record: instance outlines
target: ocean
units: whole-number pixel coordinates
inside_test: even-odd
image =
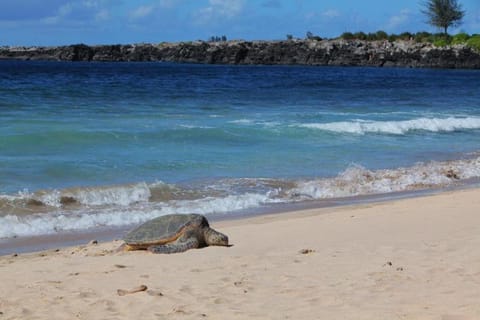
[[[445,70],[347,67],[261,66],[240,66],[155,63],[95,63],[0,61],[0,241],[29,237],[90,232],[130,227],[154,217],[172,213],[200,213],[208,216],[225,217],[277,209],[294,204],[319,206],[371,196],[389,197],[399,193],[446,189],[479,183],[480,174],[480,70]]]

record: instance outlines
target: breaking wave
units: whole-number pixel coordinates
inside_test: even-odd
[[[268,179],[263,178],[221,179],[188,186],[168,184],[161,182],[99,187],[77,188],[61,190],[41,191],[34,193],[23,191],[13,195],[0,195],[0,238],[41,235],[106,227],[118,227],[132,225],[163,215],[175,213],[225,214],[274,204],[340,198],[447,187],[480,178],[480,154],[467,159],[451,161],[420,163],[410,167],[378,170],[372,170],[353,164],[335,177],[300,180]]]
[[[338,133],[353,134],[357,134],[361,135],[369,133],[389,134],[396,135],[402,135],[412,131],[443,132],[451,132],[459,130],[471,130],[480,129],[480,117],[467,117],[463,118],[457,117],[450,117],[446,118],[422,118],[400,121],[369,121],[363,120],[345,121],[325,123],[312,123],[298,125],[301,127],[312,129],[328,131]]]
[[[140,203],[127,207],[112,206],[101,209],[88,207],[79,209],[69,210],[65,208],[50,213],[37,213],[25,216],[10,214],[0,218],[0,238],[8,238],[22,236],[30,236],[50,234],[69,231],[78,231],[102,227],[118,227],[137,224],[159,216],[176,213],[185,214],[194,212],[207,215],[214,213],[224,213],[257,207],[267,203],[276,202],[265,195],[255,194],[245,194],[223,197],[225,198],[206,198],[194,200],[173,200],[167,203]]]

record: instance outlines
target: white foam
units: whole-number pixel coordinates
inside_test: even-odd
[[[88,212],[84,210],[75,212],[64,212],[41,214],[20,217],[12,215],[8,215],[4,217],[0,217],[0,238],[6,238],[20,236],[29,236],[53,234],[73,230],[79,231],[102,226],[121,226],[131,224],[142,221],[142,219],[148,219],[150,215],[141,211],[133,212],[118,210],[113,211],[109,210],[104,210],[97,212]]]
[[[62,197],[71,197],[79,203],[88,206],[115,205],[126,206],[140,202],[147,202],[151,195],[150,188],[146,183],[142,182],[137,184],[87,188],[67,189],[61,191],[57,190],[41,191],[34,193],[24,190],[12,195],[0,195],[0,198],[12,202],[20,200],[27,200],[32,199],[37,200],[48,206],[53,207],[62,208]],[[157,182],[151,186],[155,186],[161,184],[161,182]]]
[[[96,188],[88,189],[90,188],[81,189],[76,192],[72,193],[72,195],[79,203],[86,205],[116,205],[127,206],[134,203],[148,201],[151,195],[150,189],[146,183],[139,183],[139,184],[123,186],[117,186],[101,188]]]
[[[275,200],[267,194],[246,193],[241,195],[234,195],[218,198],[209,197],[191,201],[183,200],[172,202],[171,208],[175,210],[175,213],[197,213],[201,214],[224,213],[258,207],[265,204],[279,201]]]
[[[61,197],[61,193],[57,190],[53,190],[53,191],[43,193],[37,196],[33,197],[36,198],[46,205],[53,207],[61,207],[61,200],[60,202]]]
[[[250,119],[238,119],[240,120],[235,120],[229,121],[229,123],[234,124],[249,125],[254,123],[254,121]]]
[[[30,198],[34,195],[31,193],[26,189],[23,190],[16,193],[18,194],[11,194],[13,195],[5,194],[0,194],[0,199],[1,199],[5,200],[14,202],[13,201],[25,199]]]
[[[449,132],[459,130],[465,130],[480,129],[480,117],[449,117],[447,118],[419,118],[410,120],[398,121],[369,121],[359,120],[324,123],[311,123],[299,125],[300,127],[349,134],[359,134],[376,133],[402,135],[408,132],[418,130],[432,132]]]
[[[270,199],[268,195],[254,194],[244,194],[217,198],[212,197],[195,200],[179,200],[161,204],[139,204],[125,208],[120,207],[108,208],[104,208],[100,210],[85,209],[69,212],[61,211],[44,214],[39,214],[21,217],[9,215],[0,218],[0,238],[5,238],[17,236],[29,236],[51,234],[73,230],[84,230],[99,227],[117,227],[136,224],[163,215],[177,213],[183,214],[192,213],[196,213],[208,215],[214,213],[225,213],[244,209],[257,207],[267,203],[276,202],[276,200]]]
[[[473,159],[442,162],[432,162],[425,164],[418,164],[412,167],[387,170],[383,170],[371,171],[357,165],[352,165],[336,177],[331,178],[300,182],[297,187],[287,192],[292,199],[302,200],[309,199],[324,199],[378,194],[423,189],[434,187],[440,187],[452,184],[459,179],[467,179],[480,177],[480,158]]]
[[[480,157],[477,155],[470,159],[452,161],[421,163],[410,167],[372,171],[357,165],[352,165],[335,177],[286,183],[282,180],[281,187],[268,188],[266,183],[260,189],[253,183],[254,189],[246,189],[238,194],[239,189],[234,188],[223,196],[210,196],[192,200],[172,200],[165,202],[149,202],[150,188],[144,183],[132,185],[85,189],[45,193],[43,199],[55,207],[61,197],[70,194],[84,205],[70,209],[60,206],[49,212],[22,216],[9,215],[0,217],[0,238],[19,236],[28,236],[50,234],[72,230],[83,230],[101,227],[116,227],[136,224],[163,215],[175,213],[196,213],[208,215],[213,213],[226,214],[241,210],[256,208],[267,204],[292,202],[315,199],[326,199],[387,193],[451,185],[460,179],[480,178]],[[246,183],[240,183],[244,187],[253,184],[248,179]],[[157,182],[149,186],[162,186],[163,182]],[[24,192],[24,197],[32,197],[28,192]],[[229,191],[228,186],[220,189]],[[232,184],[239,183],[236,179]]]
[[[186,129],[213,129],[216,127],[208,126],[202,126],[194,125],[183,124],[179,125],[179,126]]]
[[[236,120],[228,121],[228,123],[240,125],[251,126],[251,125],[262,126],[268,128],[277,127],[281,125],[281,122],[275,121],[257,121],[250,119],[238,119],[240,120]]]

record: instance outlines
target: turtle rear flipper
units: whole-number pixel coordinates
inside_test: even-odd
[[[198,239],[194,237],[189,238],[184,240],[178,239],[177,241],[163,245],[155,245],[148,247],[148,251],[152,253],[159,254],[165,254],[178,253],[186,251],[190,249],[197,248],[199,247],[199,243]]]

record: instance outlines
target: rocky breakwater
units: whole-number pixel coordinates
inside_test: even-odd
[[[110,45],[88,46],[83,44],[57,47],[0,47],[0,59],[43,60],[72,61],[157,61],[191,63],[225,64],[310,65],[353,66],[382,66],[440,68],[461,68],[480,69],[480,51],[463,45],[437,47],[429,43],[418,43],[411,41],[368,41],[335,39],[331,40],[247,41],[209,42],[198,41],[193,42],[123,45]]]

